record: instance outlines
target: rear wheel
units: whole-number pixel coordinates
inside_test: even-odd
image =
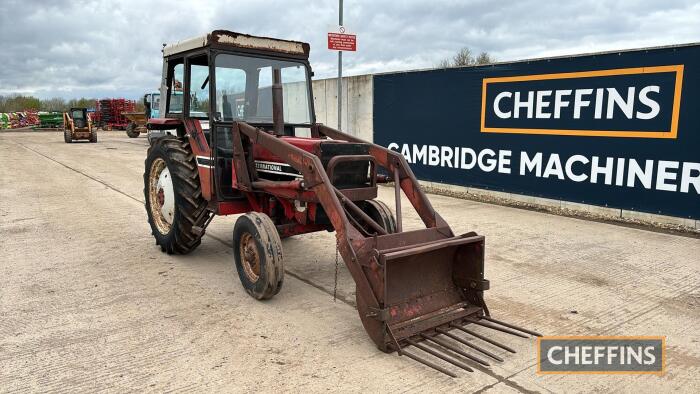
[[[271,298],[280,291],[283,283],[284,273],[282,246],[280,238],[276,228],[270,217],[262,213],[250,212],[238,218],[233,231],[233,252],[237,271],[241,282],[246,292],[256,299],[261,300]]]
[[[131,138],[135,138],[139,137],[140,133],[136,128],[136,123],[132,122],[131,122],[127,125],[126,130],[126,134]]]
[[[90,143],[96,143],[97,141],[97,132],[94,130],[92,130],[89,140]]]
[[[387,233],[391,234],[396,232],[396,220],[392,211],[386,204],[378,200],[365,200],[357,203],[358,207],[378,224],[387,231]],[[370,229],[370,233],[375,232],[368,227]]]
[[[64,130],[64,139],[65,143],[70,143],[72,142],[72,138],[70,130]]]
[[[170,254],[187,254],[198,246],[211,213],[207,208],[207,202],[203,197],[195,158],[187,141],[183,141],[175,138],[165,138],[159,140],[149,148],[145,163],[144,190],[148,220],[157,243],[163,252]]]

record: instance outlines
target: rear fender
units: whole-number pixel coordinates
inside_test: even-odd
[[[214,163],[211,149],[204,134],[200,120],[196,119],[187,119],[183,121],[185,133],[188,139],[196,161],[199,176],[202,188],[203,197],[208,201],[212,201]]]

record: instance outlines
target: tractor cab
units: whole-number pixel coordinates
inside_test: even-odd
[[[284,93],[282,100],[284,126],[276,132],[285,135],[309,135],[310,127],[314,122],[310,78],[312,74],[308,61],[309,44],[284,40],[256,37],[225,31],[215,31],[205,36],[164,47],[164,67],[165,117],[197,119],[201,124],[231,124],[237,121],[243,121],[255,126],[271,128],[273,124],[273,85],[275,73],[279,74]]]
[[[204,36],[169,45],[163,48],[164,60],[161,99],[162,118],[151,117],[148,129],[155,130],[173,129],[176,124],[178,136],[201,135],[203,140],[193,148],[201,163],[207,163],[204,172],[214,171],[215,175],[199,174],[208,180],[212,179],[210,187],[204,187],[204,193],[220,201],[242,199],[243,195],[235,182],[234,136],[233,124],[242,122],[267,131],[305,150],[318,152],[321,140],[311,139],[311,128],[315,122],[311,81],[312,72],[308,61],[309,47],[307,43],[245,35],[228,31],[218,30]],[[256,146],[252,148],[254,158],[253,163],[262,179],[277,180],[292,180],[301,178],[301,174],[266,150]],[[368,177],[364,176],[364,184],[369,185]]]

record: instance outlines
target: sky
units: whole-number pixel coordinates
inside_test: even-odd
[[[317,79],[337,75],[337,53],[326,48],[326,32],[338,22],[338,0],[230,1],[160,1],[2,0],[0,8],[0,94],[31,94],[42,98],[123,97],[135,99],[157,88],[160,79],[163,44],[201,35],[218,28],[250,34],[304,41],[311,44],[311,63]],[[700,2],[676,0],[556,1],[529,0],[509,1],[475,0],[386,1],[344,0],[344,25],[357,35],[358,52],[344,52],[343,75],[431,68],[465,46],[477,53],[485,51],[502,61],[696,42],[700,41]]]

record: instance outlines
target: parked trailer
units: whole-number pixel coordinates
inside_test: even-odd
[[[154,92],[156,93],[148,93],[143,96],[144,112],[124,112],[123,115],[128,119],[129,123],[126,128],[127,135],[131,138],[137,138],[142,133],[147,132],[146,122],[152,117],[159,117],[160,93]]]
[[[59,128],[63,126],[63,114],[60,112],[39,112],[38,116],[40,124],[39,125],[40,128]]]

